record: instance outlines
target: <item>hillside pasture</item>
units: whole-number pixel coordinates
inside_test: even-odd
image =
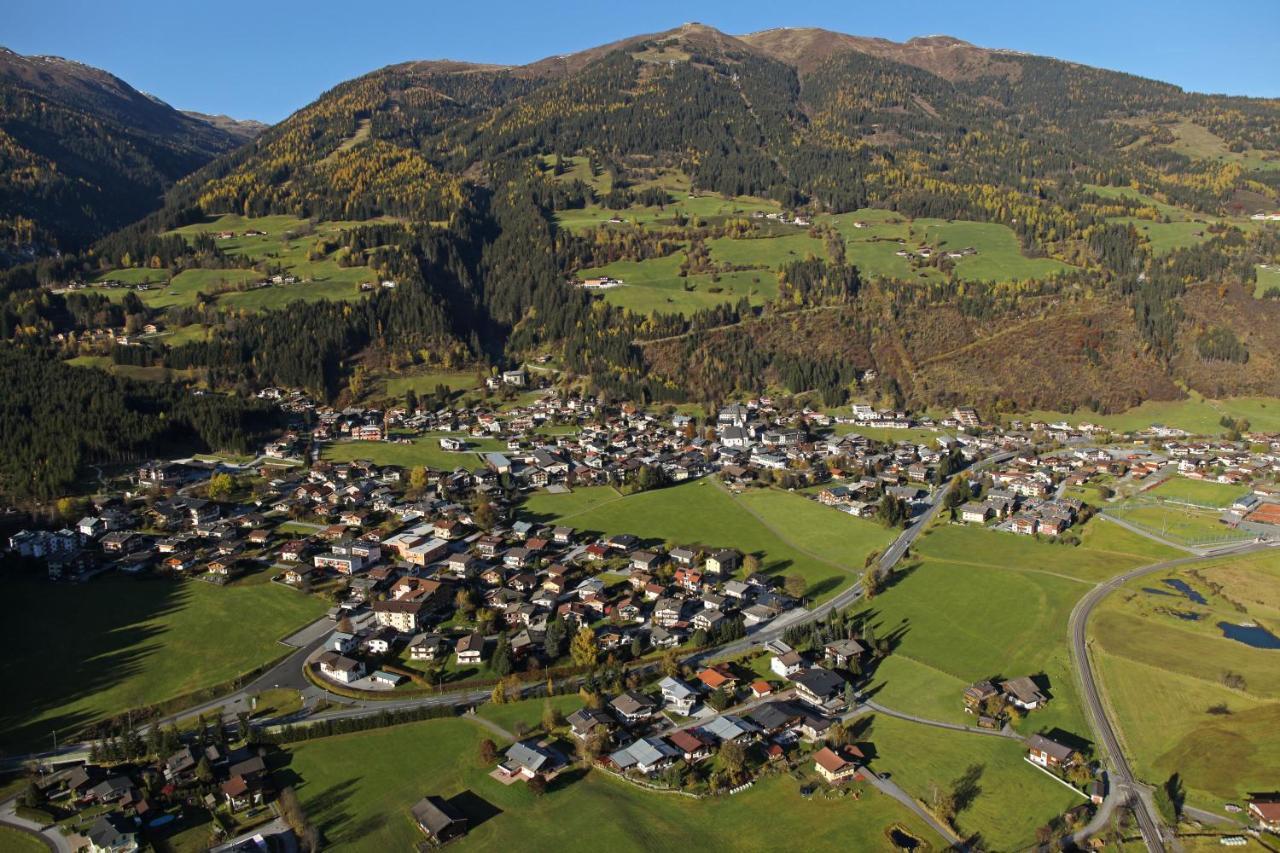
[[[10,616],[5,621],[5,635],[11,646],[37,636],[56,636],[58,641],[42,643],[39,655],[7,655],[0,671],[22,700],[6,703],[0,713],[0,741],[7,749],[48,748],[55,729],[63,741],[84,725],[131,708],[153,704],[232,679],[289,651],[276,641],[323,614],[325,601],[268,583],[231,584],[222,588],[198,581],[138,580],[107,576],[86,584],[52,587],[46,582],[12,578],[7,588]]]
[[[523,783],[505,786],[487,776],[491,768],[477,762],[479,743],[494,734],[464,719],[432,721],[305,742],[292,747],[278,775],[295,785],[307,813],[322,829],[329,849],[340,851],[410,850],[422,838],[410,815],[411,805],[428,793],[450,798],[470,819],[469,833],[451,846],[459,850],[528,849],[646,851],[692,846],[714,849],[724,844],[726,828],[733,827],[734,849],[764,852],[784,848],[803,834],[808,850],[882,849],[885,830],[896,823],[933,845],[940,842],[913,814],[891,799],[867,789],[860,799],[798,796],[798,784],[786,775],[771,776],[739,795],[700,800],[646,791],[598,771],[571,770],[551,784],[545,797],[535,797]]]

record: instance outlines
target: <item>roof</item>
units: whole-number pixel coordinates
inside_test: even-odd
[[[1074,752],[1070,747],[1039,734],[1034,734],[1027,738],[1026,745],[1028,749],[1043,753],[1060,762],[1066,762]]]
[[[853,763],[845,756],[828,747],[824,747],[814,754],[815,763],[820,767],[830,773],[837,773],[849,769]]]
[[[411,810],[416,821],[432,835],[437,835],[453,824],[467,820],[445,800],[438,796],[431,795],[424,798],[414,805]]]
[[[814,694],[821,697],[831,696],[843,688],[845,683],[844,679],[836,673],[820,667],[800,670],[791,676],[791,680]]]

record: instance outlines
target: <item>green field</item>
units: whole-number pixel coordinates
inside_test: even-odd
[[[1269,289],[1280,288],[1280,264],[1273,263],[1271,264],[1260,264],[1255,267],[1256,273],[1255,297],[1262,298]]]
[[[1078,411],[1072,414],[1047,411],[1035,411],[1018,415],[1025,422],[1040,420],[1054,422],[1061,420],[1074,424],[1088,422],[1098,424],[1118,432],[1140,431],[1156,424],[1182,429],[1196,435],[1220,436],[1225,430],[1220,421],[1224,416],[1249,420],[1252,429],[1262,431],[1280,431],[1280,399],[1264,397],[1243,397],[1212,400],[1194,394],[1186,399],[1173,401],[1149,401],[1120,413],[1107,415],[1086,411]]]
[[[1004,282],[1046,278],[1073,268],[1066,264],[1049,258],[1029,258],[1023,254],[1013,231],[1005,224],[921,219],[913,222],[913,231],[923,237],[936,251],[959,251],[968,247],[977,248],[977,254],[955,260],[954,277],[959,280]]]
[[[12,853],[47,853],[48,848],[42,840],[30,834],[8,826],[0,826],[0,849]]]
[[[1143,494],[1170,500],[1190,503],[1206,507],[1228,507],[1238,498],[1249,493],[1249,487],[1174,476],[1164,481]]]
[[[4,622],[7,648],[39,648],[39,653],[7,655],[0,674],[17,692],[15,701],[5,703],[0,715],[4,747],[48,748],[55,728],[62,740],[89,722],[136,707],[161,702],[204,687],[222,683],[275,658],[288,650],[276,642],[325,612],[324,600],[265,583],[218,587],[197,581],[178,582],[104,577],[83,585],[60,585],[12,578],[6,590],[11,613]]]
[[[299,277],[296,284],[246,289],[245,285],[263,278],[263,274],[252,269],[190,269],[182,271],[170,280],[167,271],[130,268],[109,271],[99,276],[98,280],[110,278],[136,283],[151,282],[153,288],[136,293],[149,307],[158,309],[194,304],[199,293],[218,294],[219,305],[254,311],[275,309],[296,300],[348,300],[361,298],[358,283],[376,281],[374,270],[364,266],[344,266],[339,263],[339,250],[312,261],[310,254],[319,239],[337,235],[364,222],[326,222],[310,223],[297,217],[282,215],[259,217],[223,215],[201,223],[185,226],[168,233],[191,237],[202,232],[262,230],[266,236],[243,236],[217,241],[218,248],[229,254],[247,256],[255,262],[267,262]],[[111,299],[123,299],[127,289],[102,290]]]
[[[479,387],[481,381],[475,372],[459,371],[426,370],[428,371],[412,371],[386,377],[380,386],[382,396],[393,399],[401,399],[410,389],[419,395],[433,394],[439,385],[445,385],[455,392],[469,390]]]
[[[869,729],[858,740],[872,742],[877,757],[873,766],[877,771],[890,771],[892,779],[924,804],[931,804],[934,790],[950,793],[957,780],[972,772],[977,792],[969,806],[957,814],[957,823],[963,837],[979,833],[987,850],[1020,850],[1034,845],[1036,828],[1085,800],[1024,761],[1025,750],[1019,741],[947,731],[879,715],[872,716]]]
[[[493,451],[506,452],[506,442],[488,438],[473,438],[461,433],[431,433],[414,439],[410,444],[386,442],[352,441],[337,441],[326,446],[322,456],[329,461],[347,462],[358,459],[370,461],[376,465],[409,468],[417,466],[424,466],[437,470],[451,471],[461,466],[470,469],[478,467],[481,462],[480,453]],[[440,447],[439,440],[443,435],[466,440],[469,446],[467,451],[446,451]]]
[[[662,207],[633,207],[622,210],[613,210],[594,205],[583,208],[559,211],[556,216],[557,225],[573,230],[604,226],[610,227],[609,219],[616,217],[624,221],[615,227],[643,226],[674,227],[676,216],[695,217],[703,221],[730,218],[745,218],[755,211],[775,212],[781,209],[776,202],[748,197],[730,198],[703,194],[690,198],[687,191],[678,191],[668,186],[668,190],[675,200]]]
[[[1027,537],[959,525],[938,526],[919,540],[916,563],[896,585],[868,603],[878,637],[901,632],[899,645],[875,673],[876,700],[897,710],[951,722],[973,722],[963,711],[961,693],[969,684],[982,679],[1044,674],[1051,699],[1046,707],[1030,714],[1024,724],[1029,732],[1058,727],[1086,738],[1089,731],[1079,703],[1067,645],[1067,618],[1074,605],[1097,581],[1178,553],[1096,520],[1084,532],[1082,545],[1075,547],[1039,542]]]
[[[1137,775],[1150,782],[1161,782],[1174,772],[1181,774],[1193,804],[1220,812],[1224,802],[1238,801],[1249,792],[1275,789],[1274,767],[1280,766],[1280,740],[1273,734],[1280,729],[1280,652],[1253,648],[1222,636],[1216,623],[1252,620],[1280,631],[1280,555],[1265,553],[1210,561],[1166,575],[1145,577],[1122,588],[1104,601],[1090,623],[1091,647],[1106,697]],[[1202,606],[1182,597],[1143,592],[1147,587],[1171,591],[1160,582],[1165,577],[1182,579],[1208,601]],[[1201,615],[1194,621],[1178,617],[1177,613]],[[1238,674],[1239,680],[1226,683],[1226,672]]]
[[[157,365],[146,366],[115,364],[109,356],[96,356],[86,355],[68,359],[65,363],[72,366],[96,368],[131,379],[142,381],[200,381],[202,371],[195,369],[176,370]]]
[[[499,705],[487,701],[475,710],[478,715],[510,731],[520,723],[530,729],[542,729],[542,718],[547,698],[536,698]],[[583,700],[575,693],[550,696],[550,704],[564,717],[583,706]]]
[[[679,252],[670,256],[639,261],[619,261],[600,267],[580,270],[577,274],[579,278],[607,276],[623,281],[625,285],[601,291],[603,299],[640,314],[663,313],[691,314],[700,309],[711,308],[724,303],[735,303],[745,296],[756,306],[777,297],[778,285],[776,272],[768,268],[715,274],[699,274],[682,277],[677,273],[685,255]],[[734,242],[772,242],[767,240]]]
[[[575,769],[553,783],[545,797],[535,798],[524,784],[505,786],[487,776],[490,767],[478,764],[478,742],[492,734],[466,720],[440,720],[302,743],[292,749],[287,765],[276,778],[294,782],[307,813],[322,828],[329,850],[358,851],[408,850],[421,838],[408,812],[413,803],[429,793],[451,798],[465,793],[458,805],[471,819],[469,835],[454,844],[458,850],[526,849],[648,851],[670,849],[722,849],[730,832],[734,850],[769,851],[786,848],[803,836],[806,850],[885,849],[884,829],[897,822],[935,846],[941,842],[901,805],[870,790],[857,801],[850,798],[799,797],[795,779],[777,775],[736,796],[704,800],[647,792],[597,771],[583,775]]]
[[[533,494],[524,504],[524,514],[537,520],[562,522],[581,530],[607,534],[629,533],[655,542],[735,548],[760,555],[764,572],[783,576],[798,574],[807,579],[810,596],[822,601],[861,574],[867,551],[880,547],[892,537],[876,524],[830,510],[796,495],[778,493],[777,497],[735,496],[705,478],[696,482],[624,497],[609,497],[587,508],[592,501],[579,491],[571,495]],[[823,541],[811,540],[809,535],[825,526],[834,532],[822,532]],[[752,516],[754,510],[765,523]],[[848,547],[831,543],[846,542]]]
[[[1177,140],[1167,147],[1191,157],[1235,163],[1246,169],[1280,169],[1280,156],[1275,152],[1252,149],[1241,152],[1233,152],[1224,140],[1205,127],[1186,120],[1181,120],[1169,126]]]
[[[1115,217],[1107,221],[1132,224],[1149,243],[1152,254],[1159,256],[1179,248],[1189,247],[1209,239],[1212,235],[1208,230],[1208,224],[1203,222],[1187,221],[1158,222],[1130,217]]]

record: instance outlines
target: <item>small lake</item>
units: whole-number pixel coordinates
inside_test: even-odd
[[[1162,583],[1176,590],[1193,603],[1203,605],[1207,604],[1207,600],[1199,593],[1187,584],[1186,582],[1179,579],[1164,579]]]
[[[1260,626],[1254,625],[1241,625],[1225,622],[1219,622],[1218,626],[1222,631],[1224,636],[1254,648],[1273,650],[1280,650],[1280,638]]]

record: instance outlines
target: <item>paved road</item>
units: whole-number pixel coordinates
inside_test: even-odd
[[[16,796],[0,803],[0,823],[7,825],[43,841],[49,849],[58,853],[73,853],[70,843],[55,826],[44,827],[40,824],[15,815],[15,809],[17,802]]]
[[[1080,600],[1071,613],[1069,626],[1072,655],[1095,733],[1104,745],[1113,768],[1112,777],[1113,798],[1126,802],[1132,807],[1148,850],[1160,853],[1166,850],[1169,833],[1152,804],[1149,791],[1136,781],[1102,701],[1088,651],[1086,627],[1089,617],[1096,606],[1108,595],[1131,580],[1205,559],[1199,554],[1139,567],[1098,585]],[[1264,542],[1235,548],[1233,553],[1246,553],[1272,547]]]
[[[959,851],[968,851],[967,847],[961,839],[957,837],[953,831],[930,813],[914,798],[909,795],[895,783],[868,770],[863,774],[868,783],[886,795],[899,802],[918,816],[939,835],[946,840],[951,849]]]
[[[855,716],[865,713],[877,713],[907,721],[934,727],[960,732],[1017,740],[1022,740],[1022,736],[1011,729],[991,729],[969,726],[926,718],[894,710],[870,700],[864,700],[849,716]]]

